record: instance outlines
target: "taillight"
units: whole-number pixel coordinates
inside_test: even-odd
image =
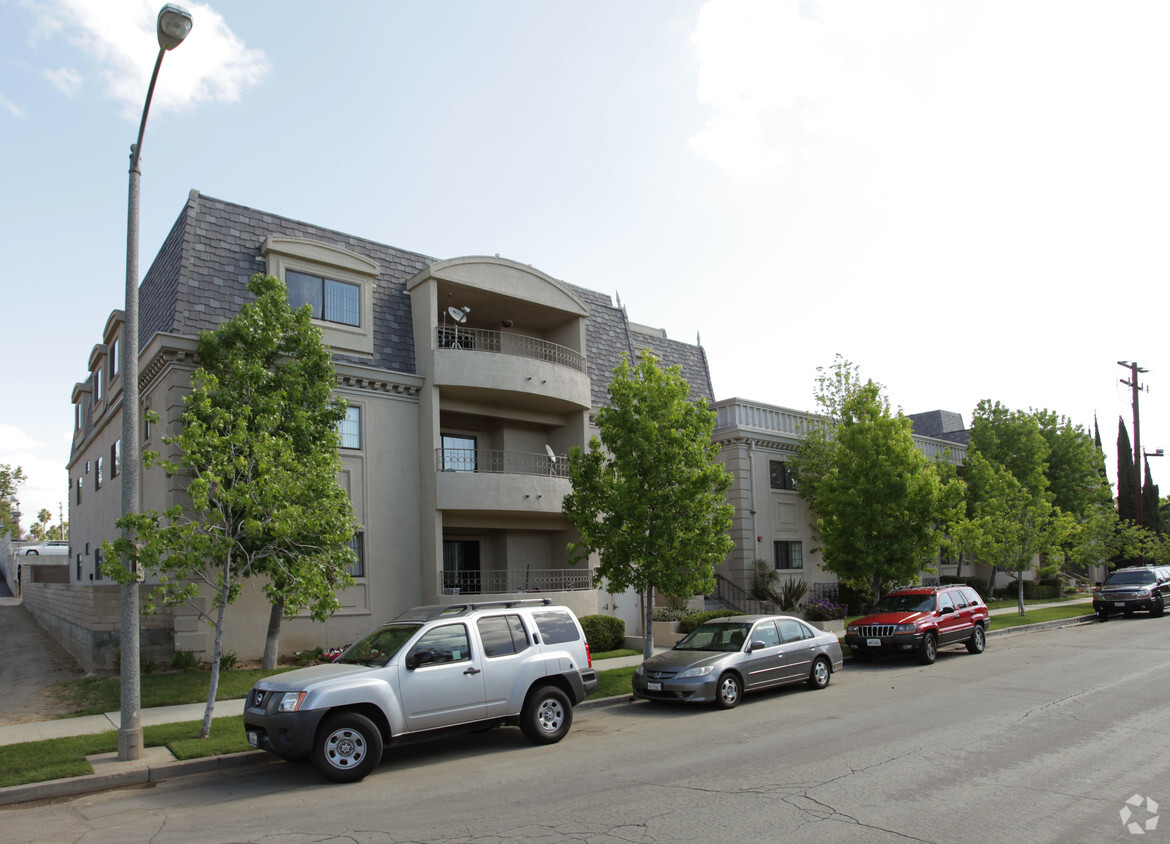
[[[587,659],[587,667],[592,667],[592,662],[590,646],[587,640],[585,644]]]

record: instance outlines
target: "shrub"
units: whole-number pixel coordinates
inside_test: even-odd
[[[585,615],[579,619],[591,652],[598,653],[618,649],[623,645],[625,636],[625,623],[621,618],[605,615]]]
[[[846,606],[825,598],[813,597],[800,608],[808,621],[825,621],[843,619],[845,615]]]
[[[841,583],[838,587],[836,603],[844,607],[846,614],[852,613],[859,615],[868,611],[874,604],[872,593],[868,586],[863,585],[859,586],[852,583]]]
[[[771,597],[782,611],[789,612],[795,610],[808,592],[808,586],[805,580],[788,577],[779,587],[771,592]]]
[[[198,670],[200,667],[200,661],[194,652],[188,650],[176,649],[173,654],[170,661],[172,668],[181,672]]]
[[[140,669],[142,674],[147,675],[151,675],[157,673],[159,669],[158,663],[153,659],[147,658],[140,661]]]
[[[700,611],[688,608],[659,607],[653,612],[652,620],[658,622],[673,622],[680,621],[685,617]]]
[[[737,611],[719,610],[704,611],[691,614],[679,622],[679,631],[685,634],[691,632],[701,624],[714,618],[742,615],[745,614]]]
[[[234,669],[237,665],[239,661],[237,655],[234,651],[227,651],[221,653],[219,660],[220,671],[228,671]]]
[[[323,655],[323,650],[319,647],[295,652],[294,656],[295,660],[299,665],[306,666],[314,665],[322,661]]]

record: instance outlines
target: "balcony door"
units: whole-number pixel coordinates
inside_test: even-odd
[[[479,594],[482,590],[480,567],[480,544],[478,540],[460,540],[443,540],[443,589],[459,589],[460,593]]]
[[[477,468],[476,450],[477,440],[474,436],[447,434],[441,434],[442,460],[442,470],[446,472],[475,472]]]

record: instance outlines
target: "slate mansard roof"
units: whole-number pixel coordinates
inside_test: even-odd
[[[336,353],[335,360],[417,375],[410,298],[406,293],[406,281],[438,259],[210,197],[192,189],[187,202],[150,267],[140,289],[139,348],[144,348],[158,331],[194,337],[234,316],[251,297],[245,283],[268,266],[260,251],[266,236],[284,236],[320,241],[369,257],[380,267],[374,294],[373,358]],[[694,398],[714,399],[706,353],[700,346],[669,340],[663,334],[630,323],[623,308],[615,306],[608,295],[568,284],[587,306],[586,353],[594,406],[608,404],[607,386],[623,352],[631,357],[648,347],[664,366],[678,364]]]

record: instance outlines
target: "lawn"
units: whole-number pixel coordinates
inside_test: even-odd
[[[1024,625],[1071,618],[1093,614],[1091,604],[1083,604],[1027,610],[1025,615],[1021,616],[1016,613],[1011,613],[992,615],[989,621],[989,630],[996,630]]]
[[[143,674],[141,678],[141,707],[148,708],[181,704],[206,702],[210,681],[210,670],[194,670],[186,672]],[[62,685],[61,697],[73,710],[63,717],[73,717],[119,711],[121,706],[120,695],[120,680],[116,677],[82,678]],[[221,671],[216,700],[243,699],[258,679],[292,669],[285,666],[274,671],[256,670],[237,670]]]

